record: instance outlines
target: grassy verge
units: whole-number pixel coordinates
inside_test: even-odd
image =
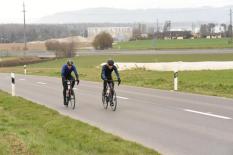
[[[0,58],[0,67],[5,67],[16,66],[28,64],[38,63],[41,62],[51,60],[50,58],[46,58],[32,57],[2,57],[4,58]]]
[[[195,39],[175,40],[142,40],[125,42],[121,42],[115,45],[114,46],[115,49],[121,49],[134,50],[138,50],[157,49],[202,49],[221,48],[233,48],[233,44],[232,43],[230,44],[228,43],[229,39],[225,38],[221,38],[223,39]]]
[[[0,154],[35,154],[62,155],[66,154],[93,155],[142,155],[158,155],[158,153],[133,142],[126,141],[118,137],[105,133],[94,127],[88,125],[79,121],[74,120],[68,117],[62,116],[56,112],[18,97],[12,97],[7,94],[0,91]]]
[[[233,70],[225,70],[223,71],[206,71],[184,72],[179,72],[179,90],[182,91],[203,94],[218,96],[233,97]],[[173,72],[161,72],[149,71],[138,69],[139,70],[123,71],[120,72],[122,78],[123,84],[145,87],[164,89],[169,90],[173,89]],[[160,62],[183,61],[193,62],[196,61],[233,61],[233,54],[196,54],[192,55],[157,55],[131,56],[110,56],[117,61],[124,62]],[[104,62],[110,57],[108,56],[81,56],[74,59],[75,64],[78,66],[79,73],[82,80],[101,81],[100,77],[100,73],[101,69],[99,65]],[[56,76],[59,77],[60,75],[61,66],[66,62],[66,59],[61,59],[37,64],[30,65],[28,70],[29,74],[38,75]],[[9,72],[9,70],[19,73],[23,73],[23,67],[16,67],[14,68],[0,68],[0,72]]]
[[[224,70],[222,71],[206,71],[180,72],[179,75],[179,91],[195,93],[216,96],[221,96],[233,98],[233,80],[232,78],[233,74],[233,70]],[[124,82],[128,84],[128,85],[153,88],[156,88],[168,90],[172,90],[173,88],[173,73],[171,72],[158,72],[141,70],[137,70],[135,71],[127,71],[127,74],[123,76],[125,81]]]

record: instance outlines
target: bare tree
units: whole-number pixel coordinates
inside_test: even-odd
[[[213,36],[214,32],[215,24],[214,23],[210,23],[206,26],[208,27],[208,31],[211,37]]]
[[[204,38],[209,35],[210,35],[208,28],[209,27],[205,24],[203,24],[202,26],[201,24],[200,30],[200,34],[202,38]]]
[[[224,30],[223,35],[225,38],[227,35],[227,25],[223,23],[221,25],[223,28],[223,32]]]
[[[54,51],[56,55],[56,57],[71,57],[75,56],[75,43],[73,42],[66,42],[52,41],[48,41],[45,43],[47,50],[52,51]]]
[[[95,37],[94,42],[93,40],[93,45],[95,49],[103,50],[106,49],[112,48],[113,39],[111,35],[109,33],[103,32],[101,33]]]

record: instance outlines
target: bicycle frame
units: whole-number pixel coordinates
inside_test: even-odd
[[[64,81],[68,84],[67,85],[66,95],[69,95],[65,97],[69,97],[70,99],[72,87],[71,85],[74,80],[68,80]]]
[[[115,91],[113,86],[111,84],[115,85],[114,84],[114,82],[118,82],[118,80],[106,80],[107,82],[107,89],[106,94],[109,88],[109,90],[114,89],[112,91],[114,92]],[[110,90],[110,92],[111,92],[111,91]]]
[[[116,93],[113,86],[115,81],[116,80],[107,80],[107,82],[106,93],[104,97],[102,94],[102,101],[105,109],[107,109],[109,101],[111,104],[110,103],[111,107],[111,108],[114,112],[116,109],[117,104]]]
[[[110,101],[112,98],[112,91],[114,91],[113,86],[111,86],[112,84],[111,83],[107,83],[106,97],[108,97],[108,101]]]
[[[70,105],[74,110],[75,106],[75,103],[76,105],[75,100],[75,94],[72,87],[72,82],[73,84],[74,80],[67,80],[65,81],[67,85],[66,94],[66,96],[67,108],[70,103]]]

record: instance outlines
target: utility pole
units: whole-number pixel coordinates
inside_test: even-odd
[[[159,28],[158,19],[156,21],[156,28],[154,28],[153,37],[154,42],[153,40],[153,46],[154,50],[156,50],[156,46],[157,36],[159,32]]]
[[[195,30],[195,26],[193,22],[192,24],[192,32],[193,34]]]
[[[24,50],[25,52],[26,50],[27,50],[27,46],[26,35],[26,22],[25,15],[26,17],[25,13],[26,14],[25,8],[25,4],[23,1],[23,7],[24,21]],[[24,54],[25,57],[25,53],[24,51]]]
[[[232,9],[230,9],[230,33],[231,43],[233,43],[233,34],[232,30],[233,32],[232,25],[233,27],[232,22],[232,12],[233,14]]]

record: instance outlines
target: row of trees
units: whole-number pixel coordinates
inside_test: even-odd
[[[27,41],[42,41],[53,38],[61,38],[71,36],[82,35],[86,35],[85,29],[86,31],[86,27],[82,25],[76,24],[48,25],[39,25],[34,24],[36,25],[27,25],[26,30]],[[24,42],[23,38],[24,34],[24,30],[23,25],[19,24],[2,24],[4,25],[0,25],[0,43],[13,43],[15,42],[20,43]]]
[[[87,28],[89,27],[93,27],[114,26],[129,26],[129,24],[120,24],[102,23],[98,24],[92,23],[83,23],[78,24],[32,24],[26,25],[26,31],[27,41],[42,41],[54,38],[62,38],[72,36],[82,36],[86,37],[87,35]],[[18,43],[22,43],[24,42],[23,38],[24,34],[24,29],[22,24],[0,24],[0,43],[13,43],[17,42]]]
[[[231,35],[232,27],[233,26],[224,24],[218,25],[221,27],[221,31],[219,32],[215,32],[215,29],[217,25],[213,23],[210,23],[206,24],[202,24],[200,28],[200,36],[202,37],[211,36],[216,34],[220,34],[224,37],[230,37]]]

